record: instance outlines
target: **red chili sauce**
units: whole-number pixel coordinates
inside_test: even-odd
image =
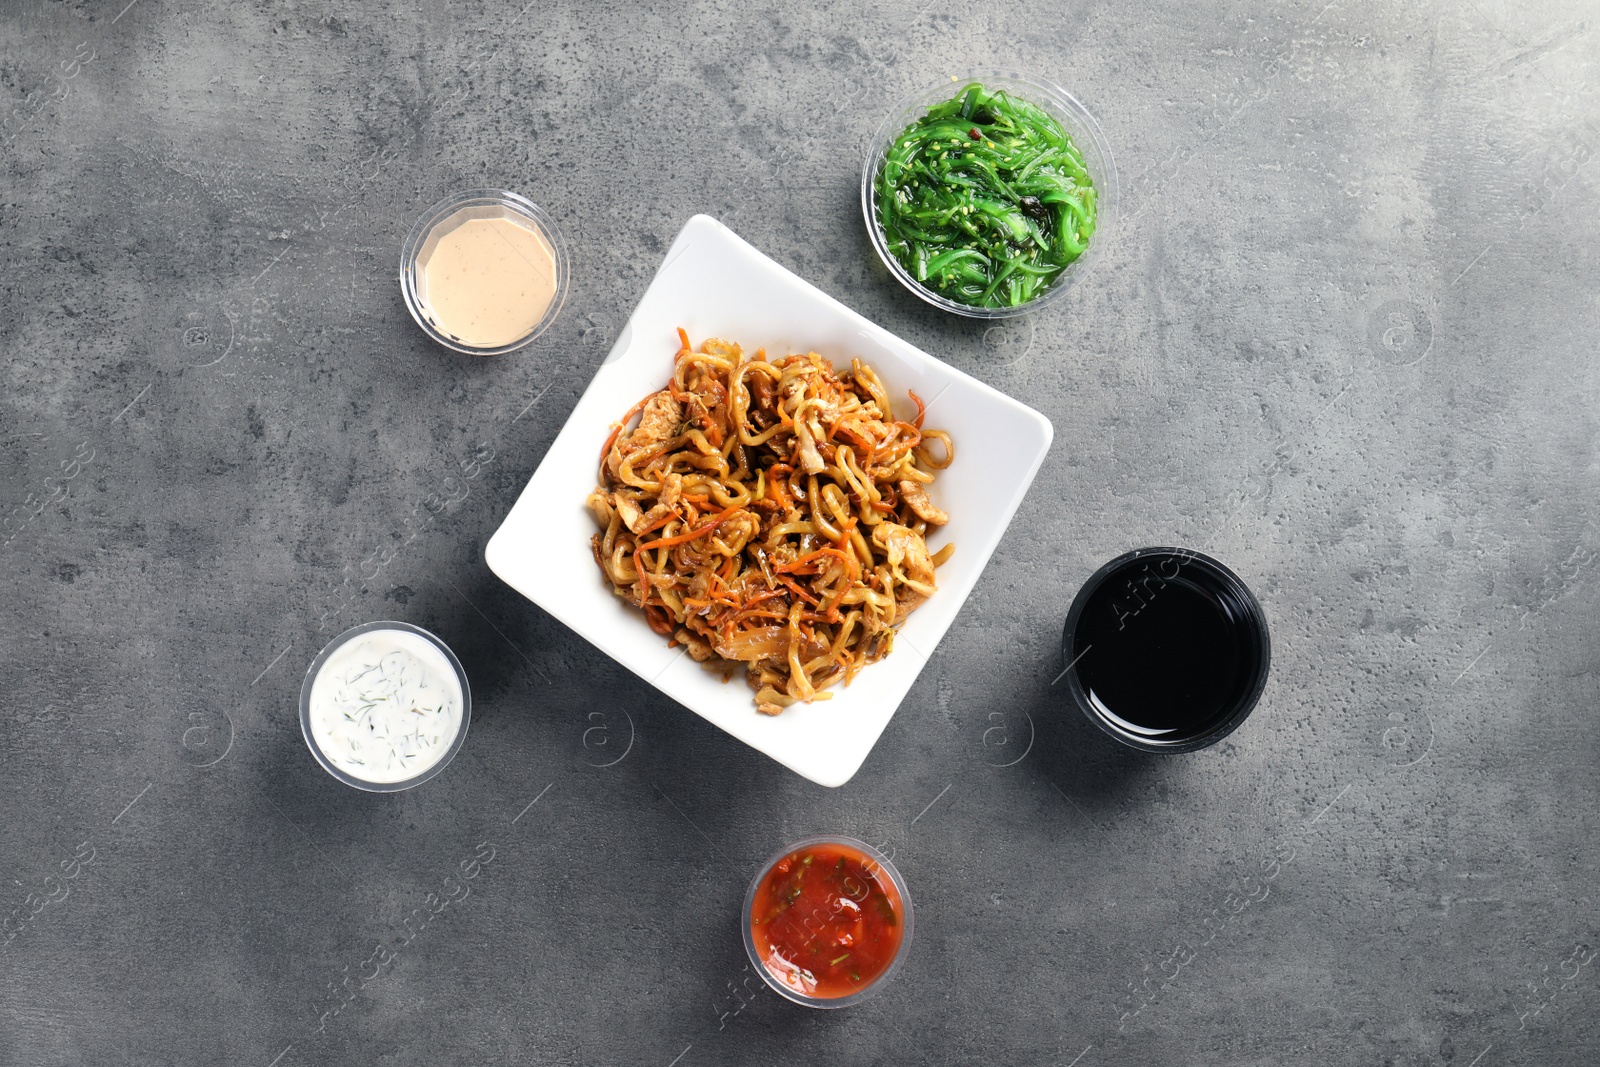
[[[755,894],[749,921],[757,952],[769,972],[779,981],[799,993],[818,998],[844,997],[866,988],[888,968],[899,950],[903,933],[900,895],[885,871],[878,864],[855,848],[833,842],[805,847],[782,858],[766,873]]]

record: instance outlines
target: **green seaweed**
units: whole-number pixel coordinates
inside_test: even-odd
[[[1033,104],[973,82],[903,130],[890,147],[875,178],[876,211],[889,251],[911,276],[930,291],[960,304],[991,308],[1020,306],[1042,295],[1068,265],[1085,252],[1096,227],[1096,191],[1076,145],[1055,118]]]

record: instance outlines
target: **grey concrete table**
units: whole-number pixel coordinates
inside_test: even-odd
[[[842,1063],[1579,1065],[1597,1062],[1596,669],[1600,222],[1596,209],[1600,36],[1593,9],[1577,3],[1000,4],[612,6],[78,0],[8,5],[0,16],[0,340],[3,344],[0,836],[0,1064]],[[1053,451],[983,580],[856,780],[836,791],[813,787],[668,701],[492,578],[481,548],[558,430],[683,221],[701,210],[888,329],[1041,409],[1057,427]],[[1121,165],[1124,199],[1103,260],[1057,312],[992,331],[923,308],[875,263],[858,215],[858,148],[893,100],[945,72],[1004,64],[1062,81],[1100,116]],[[1062,706],[1057,630],[1079,582],[1112,554],[1151,542],[1208,548],[1254,585],[1274,624],[1275,671],[1254,718],[1215,750],[1158,760],[1118,750]],[[919,905],[910,965],[886,994],[854,1011],[811,1013],[754,990],[734,918],[753,865],[786,840],[820,827],[891,847]],[[310,760],[294,717],[302,672],[332,628],[390,616],[433,628],[462,654],[478,700],[470,740],[447,774],[410,794],[377,798],[343,788]],[[420,209],[454,188],[521,189],[557,215],[574,250],[573,297],[548,336],[512,358],[460,359],[428,342],[406,315],[394,277],[401,238]],[[476,874],[421,931],[407,917],[436,908],[464,861]]]

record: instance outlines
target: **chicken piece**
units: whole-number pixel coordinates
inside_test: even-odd
[[[665,519],[678,516],[675,509],[667,505],[658,503],[647,512],[642,515],[638,527],[629,527],[635,533],[655,527]],[[650,536],[662,536],[657,533]]]
[[[902,623],[907,616],[929,598],[923,594],[907,586],[901,588],[896,599],[896,619]]]
[[[703,663],[716,657],[716,653],[708,641],[685,628],[679,628],[674,635],[677,642],[685,647],[693,660]]]
[[[629,444],[635,448],[653,447],[673,437],[683,419],[681,405],[674,399],[669,390],[663,390],[654,395],[642,411],[640,423],[629,437]]]
[[[750,423],[759,431],[765,429],[780,421],[775,413],[776,403],[776,391],[772,381],[765,373],[749,373],[744,380],[750,394],[750,402],[747,410]]]
[[[661,489],[658,495],[658,506],[664,506],[668,508],[675,508],[681,498],[683,477],[680,473],[673,472],[665,475],[661,480]]]
[[[899,485],[903,501],[922,519],[930,525],[939,526],[949,524],[949,514],[931,504],[923,484],[910,478],[900,480]]]
[[[616,512],[630,532],[637,533],[642,524],[643,515],[635,499],[631,494],[619,492],[612,496]]]
[[[607,456],[606,466],[612,477],[616,478],[623,459],[636,452],[653,448],[675,437],[683,419],[682,407],[667,390],[663,390],[650,397],[642,410],[639,424],[632,432],[620,435]]]
[[[905,587],[896,598],[897,608],[896,619],[902,618],[936,590],[935,570],[923,538],[912,529],[890,522],[882,522],[873,529],[872,540],[886,555],[889,568]]]
[[[753,665],[750,676],[752,686],[759,686],[755,698],[758,711],[762,714],[772,716],[778,715],[788,706],[795,702],[793,698],[775,689],[770,685],[761,685],[757,680],[756,669]]]
[[[907,527],[886,520],[873,528],[872,541],[885,552],[889,565],[904,579],[928,586],[931,593],[935,584],[935,571],[923,537],[915,531]]]
[[[591,510],[598,526],[603,530],[609,527],[612,519],[613,507],[608,494],[598,488],[587,497],[586,504]]]

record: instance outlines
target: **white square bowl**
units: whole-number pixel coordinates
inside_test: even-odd
[[[624,330],[506,519],[486,545],[486,561],[497,576],[655,687],[727,732],[816,783],[835,788],[847,782],[860,767],[978,580],[1048,451],[1053,431],[1046,417],[893,336],[769,259],[714,219],[698,214],[681,231]],[[682,326],[696,346],[712,336],[776,357],[815,350],[845,369],[855,355],[874,368],[907,419],[915,412],[907,391],[913,390],[928,403],[927,426],[950,432],[956,458],[930,488],[930,497],[951,516],[950,524],[929,534],[931,550],[955,541],[956,553],[938,572],[938,592],[908,617],[887,658],[863,668],[849,687],[833,687],[831,700],[793,706],[774,717],[760,714],[741,672],[727,684],[649,628],[642,613],[611,592],[593,560],[589,541],[596,529],[585,500],[595,487],[601,449],[613,422],[647,394],[666,387]]]

